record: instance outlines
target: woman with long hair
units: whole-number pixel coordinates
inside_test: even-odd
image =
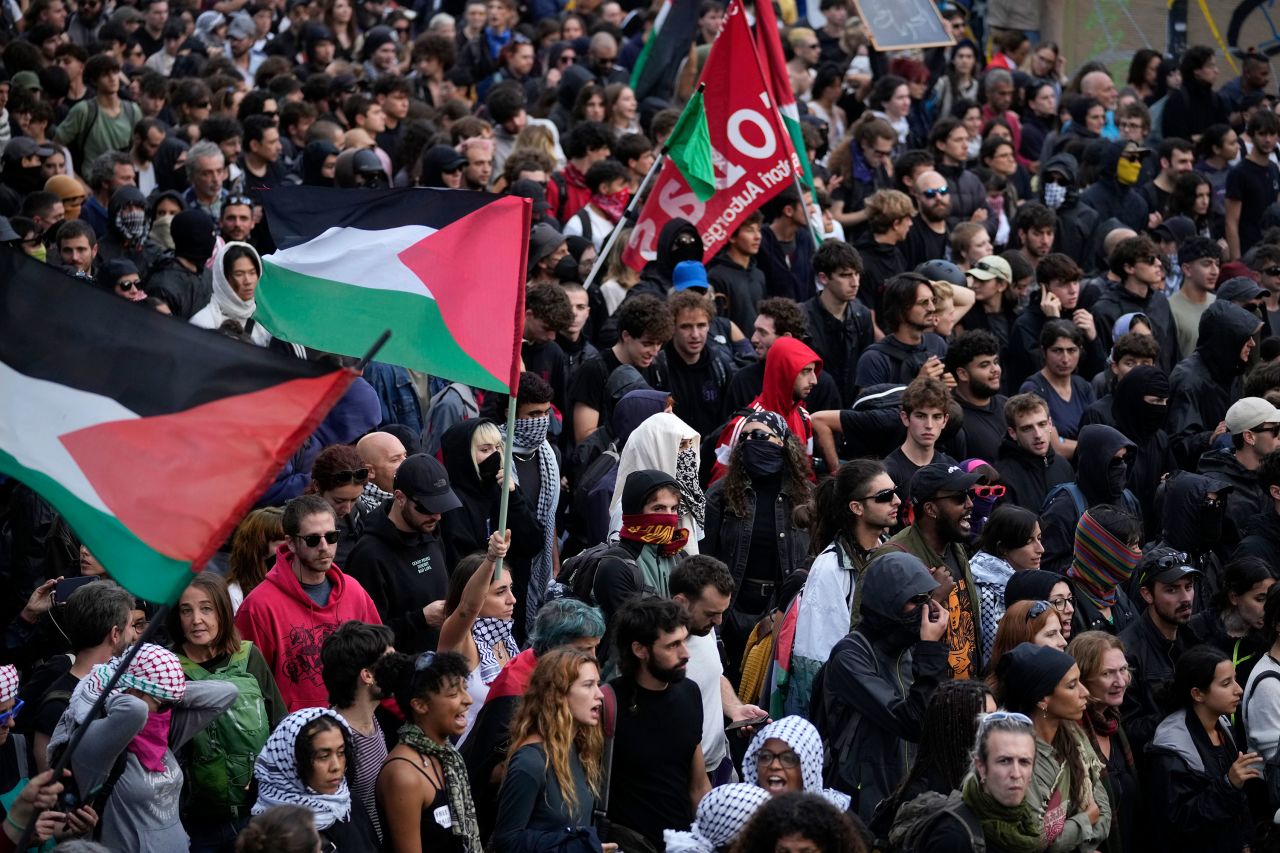
[[[460,743],[467,737],[491,684],[505,665],[520,652],[512,631],[516,598],[512,590],[512,578],[507,570],[494,572],[496,563],[504,558],[510,543],[510,530],[504,534],[496,532],[490,536],[486,552],[468,555],[457,564],[451,575],[445,605],[446,618],[441,628],[437,651],[460,653],[468,663],[469,671],[466,687],[474,702],[467,711],[467,727],[455,742]]]
[[[1070,655],[1055,649],[1023,642],[1002,658],[997,667],[996,695],[1003,709],[1030,717],[1036,734],[1036,762],[1026,799],[1036,809],[1043,826],[1043,840],[1049,850],[1063,852],[1095,848],[1110,834],[1111,806],[1101,780],[1102,766],[1079,725],[1087,705],[1088,690],[1081,681],[1079,667]]]
[[[205,571],[193,578],[170,613],[167,628],[187,681],[218,680],[236,685],[238,693],[230,709],[194,738],[186,777],[188,784],[184,821],[195,848],[204,851],[230,851],[238,832],[245,827],[255,760],[287,708],[264,657],[252,643],[242,640],[234,622],[230,598],[223,578]]]
[[[1010,604],[1000,621],[992,648],[988,671],[993,674],[988,681],[994,687],[996,680],[994,676],[1001,658],[1013,649],[1025,643],[1052,648],[1064,652],[1068,644],[1062,633],[1062,618],[1047,600],[1030,601],[1025,600]]]
[[[953,680],[941,683],[930,698],[924,715],[916,758],[897,789],[877,807],[869,828],[876,837],[885,837],[901,806],[930,791],[945,795],[961,788],[965,777],[972,767],[971,749],[978,732],[978,725],[982,715],[996,711],[994,696],[986,685],[976,680]]]
[[[1132,677],[1122,641],[1104,631],[1087,631],[1074,638],[1066,649],[1080,667],[1081,679],[1090,693],[1081,726],[1107,771],[1103,779],[1112,807],[1113,817],[1110,835],[1100,849],[1108,853],[1128,853],[1134,849],[1134,832],[1141,806],[1138,772],[1130,744],[1122,725],[1120,716],[1126,690]]]
[[[1225,194],[1227,173],[1240,156],[1240,138],[1236,131],[1228,124],[1215,124],[1207,127],[1195,145],[1195,173],[1203,176],[1210,182],[1212,189],[1212,211],[1217,216],[1225,216]]]
[[[812,490],[807,455],[782,418],[772,411],[750,414],[731,453],[726,475],[707,492],[706,523],[699,550],[726,563],[735,582],[735,591],[720,630],[729,666],[728,676],[734,684],[748,635],[756,624],[772,608],[776,591],[787,576],[803,565],[809,546],[809,535],[791,520],[794,509],[809,502]]]
[[[233,536],[227,573],[225,577],[234,614],[247,594],[262,583],[275,561],[277,548],[285,539],[282,523],[283,511],[280,507],[267,507],[254,510],[240,523]]]
[[[823,120],[827,126],[826,143],[833,149],[845,135],[848,123],[845,112],[837,103],[843,93],[844,70],[836,63],[823,63],[818,69],[814,78],[807,104],[809,114]]]
[[[871,114],[889,123],[896,133],[897,140],[893,152],[893,160],[905,152],[910,145],[911,129],[908,117],[912,104],[910,89],[907,80],[902,77],[890,74],[876,79],[868,99]]]
[[[978,543],[979,549],[970,560],[970,565],[979,594],[980,612],[980,628],[983,660],[990,660],[998,628],[1005,611],[1005,587],[1015,572],[1039,569],[1041,558],[1044,552],[1038,516],[1029,510],[1012,504],[1003,504],[995,509],[986,523]]]
[[[1131,93],[1149,106],[1153,103],[1158,89],[1159,72],[1162,56],[1160,52],[1149,48],[1142,48],[1135,51],[1130,63],[1126,79],[1126,86],[1119,94]]]
[[[374,677],[381,689],[394,695],[407,720],[378,778],[377,795],[387,847],[397,853],[481,853],[482,846],[465,763],[450,741],[466,728],[467,708],[473,703],[465,685],[470,671],[466,659],[455,652],[426,652],[417,657],[396,653],[387,654],[374,665]]]
[[[334,35],[336,39],[334,46],[334,58],[351,61],[360,48],[360,32],[351,0],[325,0],[323,14],[323,23]]]
[[[548,837],[591,826],[593,809],[601,788],[603,741],[600,716],[603,699],[598,665],[592,656],[568,646],[541,655],[512,722],[509,753],[499,797],[493,844],[496,849],[514,849],[518,841],[536,831]]]
[[[1175,663],[1174,678],[1166,698],[1167,715],[1158,726],[1146,753],[1148,797],[1150,812],[1162,818],[1150,822],[1152,849],[1196,850],[1205,853],[1239,853],[1250,848],[1252,834],[1244,785],[1262,776],[1262,758],[1255,752],[1242,752],[1232,735],[1229,716],[1237,712],[1243,693],[1235,677],[1235,668],[1229,655],[1210,645],[1199,645],[1184,652]]]
[[[1231,658],[1235,665],[1238,681],[1245,684],[1254,666],[1271,645],[1264,633],[1265,607],[1269,590],[1277,582],[1266,561],[1256,556],[1237,556],[1227,563],[1222,571],[1219,589],[1214,592],[1208,607],[1192,617],[1187,626],[1199,642],[1213,645]]]
[[[639,105],[634,90],[624,83],[612,83],[605,87],[604,93],[608,127],[618,135],[640,132],[639,113]]]
[[[574,123],[589,122],[604,123],[608,116],[605,94],[605,89],[596,83],[588,82],[578,91],[574,104],[572,112]]]
[[[1213,210],[1214,188],[1209,178],[1199,172],[1194,171],[1177,176],[1174,182],[1174,187],[1168,200],[1168,217],[1185,216],[1195,224],[1197,234],[1213,239],[1222,238],[1224,233],[1224,217]]]
[[[380,847],[375,829],[365,808],[353,805],[349,779],[356,766],[351,734],[347,723],[336,711],[325,708],[307,708],[293,713],[284,718],[270,735],[254,766],[258,797],[251,811],[256,816],[277,805],[297,805],[311,810],[319,835],[337,850],[376,850]]]
[[[1042,155],[1046,138],[1059,130],[1059,103],[1058,88],[1053,82],[1045,80],[1036,80],[1025,88],[1026,104],[1021,116],[1022,124],[1021,128],[1020,153],[1025,160],[1038,163]]]
[[[978,100],[980,88],[978,77],[980,70],[980,58],[976,45],[968,39],[959,41],[951,51],[951,57],[947,65],[945,73],[939,77],[932,90],[932,112],[935,117],[949,116],[954,103],[961,99]]]

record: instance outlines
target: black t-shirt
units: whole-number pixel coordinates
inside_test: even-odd
[[[657,692],[640,688],[630,679],[621,676],[610,683],[617,694],[617,724],[611,776],[612,784],[608,814],[610,821],[640,833],[661,846],[664,829],[683,829],[690,825],[694,815],[689,794],[692,758],[701,741],[703,718],[701,694],[696,684],[686,679]]]
[[[1263,213],[1280,195],[1280,169],[1273,162],[1261,167],[1246,158],[1228,171],[1226,182],[1226,198],[1242,202],[1238,228],[1240,251],[1247,251],[1261,239]]]
[[[1004,408],[1007,398],[1002,395],[997,395],[984,407],[978,407],[956,396],[956,401],[963,411],[964,420],[962,429],[965,439],[965,452],[968,458],[976,458],[991,462],[995,460],[1000,446],[1006,433],[1006,422],[1004,416]]]
[[[905,455],[899,446],[882,460],[883,466],[894,482],[898,494],[902,502],[899,512],[899,524],[904,527],[907,523],[906,514],[910,505],[910,480],[920,468]],[[932,463],[941,463],[951,465],[959,464],[955,460],[935,447]]]
[[[908,268],[913,268],[929,260],[940,259],[949,259],[949,234],[947,228],[940,234],[933,231],[920,217],[916,217],[904,241],[899,248],[907,263]]]
[[[587,359],[576,372],[569,389],[566,405],[571,424],[574,408],[580,403],[597,411],[603,420],[608,409],[608,399],[607,382],[610,375],[621,363],[613,352],[611,347],[601,351],[598,356]],[[636,368],[642,377],[652,388],[653,380],[651,368]]]
[[[674,399],[673,412],[702,436],[708,436],[724,425],[726,419],[722,416],[725,394],[732,373],[722,364],[717,368],[715,355],[709,350],[712,345],[709,341],[701,353],[697,364],[687,364],[670,342],[663,347],[666,365],[664,385],[669,386],[658,390],[669,391]]]
[[[48,690],[40,701],[34,721],[33,727],[35,732],[48,736],[52,735],[62,715],[69,703],[70,694],[74,692],[81,679],[68,671],[51,683]],[[49,695],[56,692],[61,692],[68,695],[45,699]]]
[[[553,404],[563,413],[566,400],[566,392],[568,385],[568,358],[563,349],[554,341],[534,343],[524,342],[521,350],[524,363],[524,370],[535,374],[551,385],[553,392]]]

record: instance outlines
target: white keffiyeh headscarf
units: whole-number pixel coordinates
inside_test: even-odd
[[[335,711],[324,708],[309,708],[292,713],[283,719],[269,737],[254,766],[254,776],[258,783],[258,798],[251,810],[254,815],[262,814],[271,807],[284,804],[300,806],[312,811],[317,829],[322,831],[336,822],[348,820],[351,813],[351,796],[347,781],[343,780],[334,794],[321,794],[308,787],[301,778],[295,755],[296,740],[305,726],[319,717],[328,716],[336,720],[349,735],[350,728],[344,718]]]
[[[776,739],[784,742],[799,756],[802,774],[802,781],[805,791],[821,795],[841,811],[848,811],[851,800],[849,796],[833,789],[823,788],[823,747],[821,737],[814,725],[804,718],[792,715],[778,720],[757,731],[744,756],[742,767],[744,782],[754,785],[759,785],[756,757],[767,740]]]
[[[713,853],[734,841],[750,819],[761,806],[770,799],[769,793],[762,788],[744,783],[731,783],[713,789],[705,795],[699,804],[694,822],[689,831],[664,830],[664,839],[667,853]]]

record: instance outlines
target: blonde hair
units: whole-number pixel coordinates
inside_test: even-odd
[[[1074,658],[1080,669],[1082,679],[1092,678],[1101,668],[1103,655],[1108,651],[1114,649],[1124,652],[1124,645],[1118,638],[1103,631],[1094,630],[1082,633],[1073,638],[1068,644],[1067,653]]]
[[[478,464],[475,460],[475,450],[480,444],[489,443],[497,445],[496,453],[501,461],[503,457],[503,438],[496,424],[487,421],[477,425],[472,434],[470,448],[472,455],[472,461],[478,477],[480,476]]]
[[[529,124],[518,133],[514,144],[513,151],[523,149],[532,149],[544,152],[552,158],[553,163],[558,162],[558,155],[555,138],[550,130],[546,126],[535,124]]]

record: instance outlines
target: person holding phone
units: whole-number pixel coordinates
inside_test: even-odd
[[[824,739],[839,746],[834,757],[838,789],[855,795],[855,806],[862,820],[869,820],[877,804],[892,792],[914,758],[914,745],[920,739],[926,706],[938,684],[952,676],[944,639],[950,615],[933,597],[940,584],[917,556],[901,551],[889,551],[870,562],[863,579],[858,626],[835,646],[815,689],[814,704]]]

